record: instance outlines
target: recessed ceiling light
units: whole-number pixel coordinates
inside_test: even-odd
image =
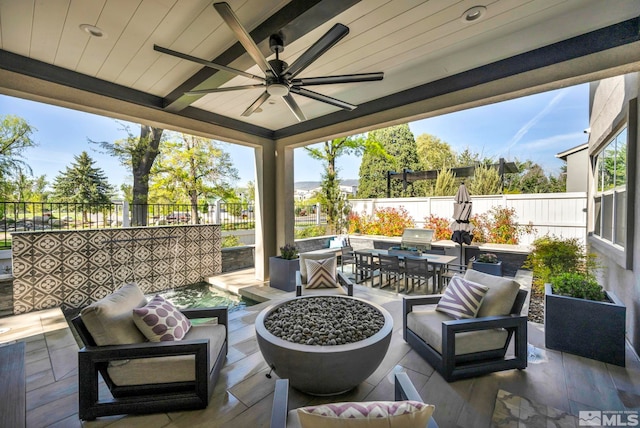
[[[485,15],[487,10],[485,6],[474,6],[463,13],[461,17],[462,21],[466,23],[474,22],[479,20]]]
[[[96,26],[88,24],[82,24],[78,27],[82,30],[86,32],[93,37],[101,38],[105,38],[108,36],[107,35],[103,30]]]

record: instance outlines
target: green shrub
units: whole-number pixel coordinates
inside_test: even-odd
[[[576,272],[565,272],[551,278],[552,291],[556,294],[578,298],[597,301],[603,301],[607,300],[606,295],[602,288],[593,276],[586,273]]]
[[[551,282],[551,278],[555,277],[563,273],[582,273],[592,277],[597,265],[594,254],[587,254],[584,247],[577,238],[561,238],[547,235],[535,240],[532,245],[532,251],[528,256],[523,266],[524,267],[533,271],[533,285],[541,291],[546,283]]]
[[[242,245],[239,239],[236,235],[227,235],[222,237],[222,248],[226,248],[240,246]]]
[[[295,238],[300,239],[309,238],[326,235],[326,225],[311,225],[313,226],[308,226],[301,229],[295,229]]]
[[[483,254],[479,254],[476,258],[475,261],[483,263],[486,263],[497,264],[499,260],[498,259],[497,255],[493,253],[481,253]]]

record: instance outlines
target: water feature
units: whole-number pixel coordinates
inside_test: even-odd
[[[258,303],[246,298],[219,289],[206,282],[203,282],[158,293],[171,302],[178,308],[210,307],[217,306],[227,306],[230,313]],[[148,298],[154,296],[147,296]]]

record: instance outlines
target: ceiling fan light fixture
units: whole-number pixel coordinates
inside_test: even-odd
[[[96,26],[89,24],[82,24],[78,27],[90,35],[90,36],[98,38],[106,38],[107,34],[100,28]]]
[[[275,83],[268,85],[266,91],[272,96],[278,96],[283,97],[289,94],[289,88],[287,85],[280,83]]]
[[[475,22],[483,18],[486,14],[487,8],[484,6],[478,5],[480,6],[475,6],[467,10],[463,13],[461,18],[463,22],[468,23]]]

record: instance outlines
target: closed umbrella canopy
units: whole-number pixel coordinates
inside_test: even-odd
[[[452,231],[452,235],[451,239],[456,243],[469,245],[473,238],[472,233],[475,228],[469,221],[472,209],[472,203],[465,185],[462,182],[454,198],[454,210],[453,217],[454,221],[449,225]]]

